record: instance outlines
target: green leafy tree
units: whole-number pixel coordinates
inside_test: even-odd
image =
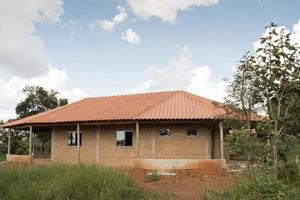
[[[247,125],[248,129],[251,129],[251,123],[253,116],[253,114],[256,110],[256,104],[258,104],[257,99],[255,93],[256,88],[254,88],[254,81],[252,72],[248,70],[251,67],[256,64],[254,56],[251,56],[248,51],[244,56],[237,67],[236,66],[235,72],[227,87],[227,96],[225,99],[225,106],[227,113],[228,119],[232,119],[236,118],[243,119],[243,122]],[[244,126],[239,123],[240,125]]]
[[[43,88],[44,87],[38,86],[26,86],[23,90],[24,95],[25,94],[26,98],[19,103],[16,107],[15,109],[18,116],[18,118],[23,118],[29,116],[49,110],[53,109],[59,106],[62,106],[68,104],[68,100],[64,98],[57,98],[58,92],[53,90],[48,91]],[[37,137],[41,143],[41,149],[42,153],[44,153],[48,142],[51,138],[51,135],[48,133],[39,133],[41,134],[37,134]]]
[[[288,125],[287,119],[291,119],[292,111],[291,113],[291,108],[296,102],[297,90],[299,90],[300,84],[300,76],[299,47],[291,41],[291,34],[287,30],[272,23],[271,25],[266,28],[267,32],[260,40],[260,46],[256,51],[256,65],[249,67],[248,71],[252,72],[254,76],[254,83],[256,96],[261,103],[265,104],[267,114],[273,126],[272,133],[273,131],[273,167],[275,176],[277,173],[278,161],[277,142],[280,138],[286,132]]]
[[[26,86],[23,90],[24,95],[25,94],[26,98],[17,105],[15,109],[18,116],[18,118],[22,118],[36,114],[48,110],[53,109],[59,106],[62,106],[68,104],[68,100],[66,99],[61,99],[57,98],[58,92],[53,90],[48,91],[43,88],[44,87],[36,86]]]

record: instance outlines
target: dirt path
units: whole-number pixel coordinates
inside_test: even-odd
[[[156,192],[170,196],[180,200],[198,200],[202,197],[204,189],[207,188],[217,191],[221,190],[226,187],[230,186],[236,179],[237,177],[224,171],[214,172],[209,175],[203,175],[208,173],[207,172],[199,171],[183,171],[179,172],[177,176],[173,177],[162,177],[160,180],[152,182],[145,182],[145,176],[146,172],[141,170],[129,171],[129,175],[142,187],[147,190],[151,191]]]

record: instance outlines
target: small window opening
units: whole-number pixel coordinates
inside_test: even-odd
[[[170,136],[171,135],[170,130],[171,129],[160,129],[160,134],[159,132],[160,136],[166,137],[164,136]]]
[[[197,136],[198,135],[197,131],[198,130],[194,128],[191,128],[187,129],[187,136]]]
[[[77,144],[78,139],[77,136],[77,132],[75,131],[69,131],[68,136],[68,146],[77,146],[78,142]],[[80,132],[80,147],[82,144],[82,132]]]
[[[117,131],[116,134],[116,145],[119,146],[132,146],[132,137],[133,133],[130,129],[129,131]]]

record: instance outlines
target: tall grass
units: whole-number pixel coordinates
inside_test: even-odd
[[[48,199],[65,200],[74,200],[78,199],[83,200],[104,200],[127,199],[137,200],[144,199],[160,199],[162,198],[144,191],[137,186],[127,175],[109,168],[101,168],[94,166],[76,166],[54,165],[41,168],[17,168],[0,170],[0,200],[17,200],[21,199],[40,200]]]

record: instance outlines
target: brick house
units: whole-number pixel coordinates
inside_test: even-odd
[[[32,134],[47,130],[52,132],[51,147],[51,160],[55,162],[95,164],[118,167],[138,167],[148,169],[169,169],[178,168],[189,169],[200,168],[225,167],[223,144],[223,132],[222,117],[227,112],[214,101],[183,91],[162,92],[104,97],[92,97],[32,116],[4,124],[2,128],[26,130],[29,134],[29,155],[22,158],[32,160]],[[10,155],[10,144],[8,150],[7,161],[20,160],[20,156]]]

